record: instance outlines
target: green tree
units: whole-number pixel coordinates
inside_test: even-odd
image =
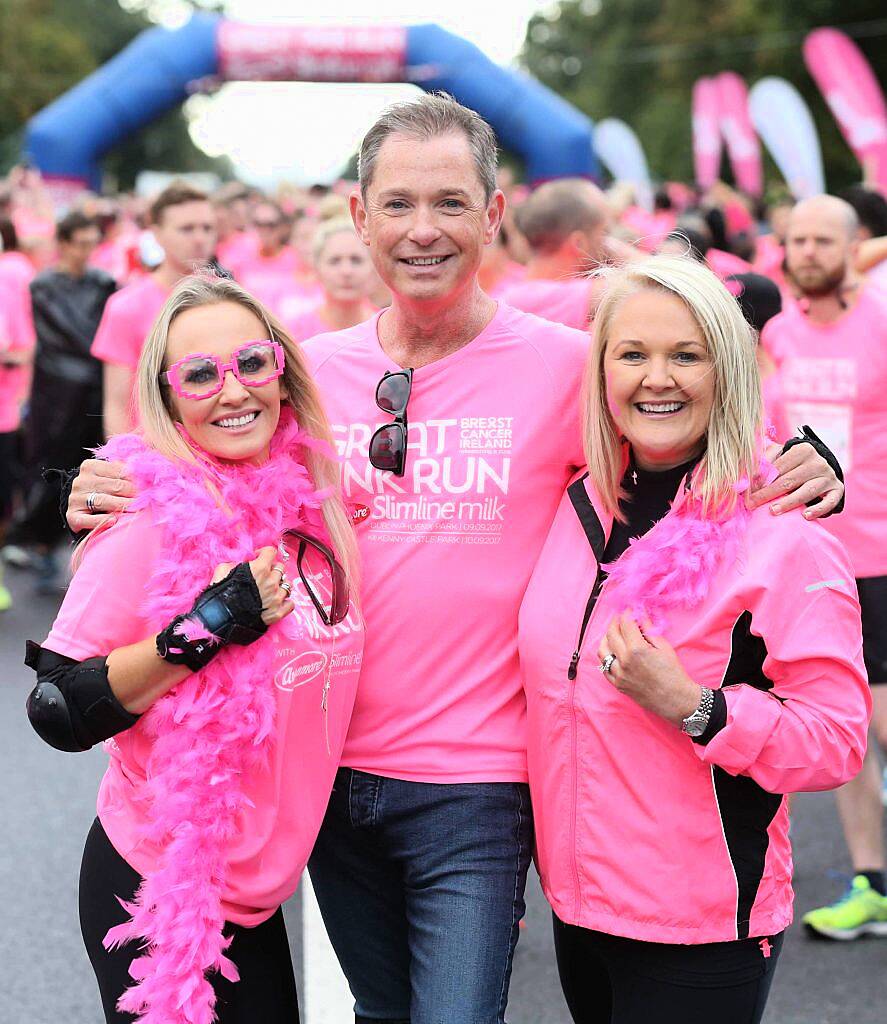
[[[19,160],[27,120],[118,53],[139,34],[154,23],[148,18],[157,0],[128,0],[126,9],[115,0],[0,0],[0,172]],[[104,173],[120,188],[131,188],[136,175],[144,169],[213,170],[230,177],[230,161],[211,158],[196,147],[190,136],[186,116],[181,109],[168,112],[109,152],[103,162]],[[201,3],[179,0],[180,5],[215,10],[222,8],[221,0],[207,0]]]
[[[861,171],[803,62],[801,45],[807,32],[824,24],[842,28],[854,37],[882,83],[887,81],[887,21],[877,0],[734,0],[706,0],[565,0],[530,21],[521,59],[527,69],[595,120],[611,116],[623,119],[634,128],[645,148],[653,175],[663,179],[692,180],[691,91],[697,78],[727,70],[738,71],[750,85],[767,74],[785,77],[798,88],[813,113],[819,135],[829,188],[835,190],[860,179]],[[767,159],[768,180],[777,179],[777,171]]]

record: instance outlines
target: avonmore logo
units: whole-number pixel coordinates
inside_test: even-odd
[[[284,691],[290,692],[308,683],[319,676],[325,668],[327,663],[327,657],[323,652],[313,651],[307,651],[290,660],[278,670],[275,679],[275,684]]]

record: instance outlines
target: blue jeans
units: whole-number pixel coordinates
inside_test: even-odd
[[[532,846],[532,817],[528,785],[515,783],[436,784],[408,782],[340,768],[322,827],[308,866],[326,929],[355,998],[356,1022],[397,1024],[503,1024],[519,922],[525,912],[524,893]]]

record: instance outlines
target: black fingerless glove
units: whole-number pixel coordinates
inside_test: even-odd
[[[844,479],[843,471],[837,458],[824,442],[820,439],[808,425],[804,425],[800,428],[801,436],[791,438],[783,447],[782,452],[783,454],[796,445],[808,442],[820,456],[825,460],[835,473],[838,479],[843,483]],[[844,508],[845,495],[842,495],[841,499],[833,510],[822,518],[842,512]],[[817,498],[807,503],[808,507],[817,504],[821,499]]]
[[[262,605],[258,588],[248,563],[240,563],[222,580],[207,587],[197,598],[191,610],[185,615],[176,617],[155,639],[159,656],[172,664],[184,664],[194,672],[204,668],[218,651],[230,644],[246,646],[258,639],[268,630],[261,617]]]

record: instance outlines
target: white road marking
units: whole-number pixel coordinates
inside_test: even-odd
[[[346,1024],[353,1019],[354,1001],[327,935],[307,870],[302,876],[303,990],[300,994],[303,1024]]]

